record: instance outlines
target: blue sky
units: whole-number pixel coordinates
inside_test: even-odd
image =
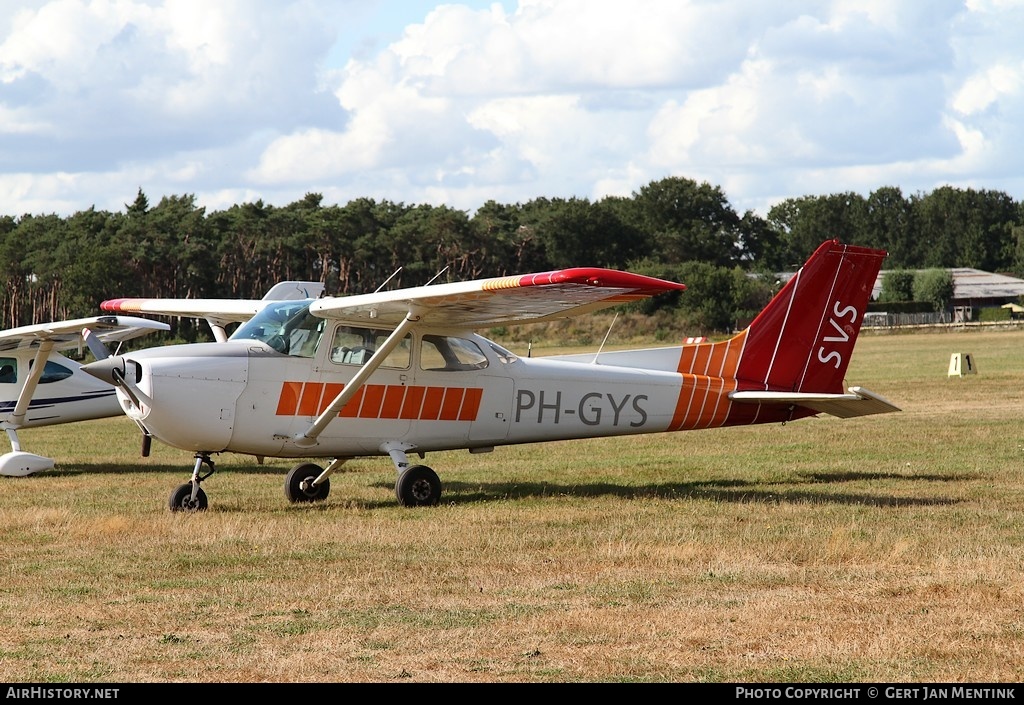
[[[908,196],[945,185],[998,190],[1024,201],[1024,141],[1018,137],[1024,120],[1024,0],[634,0],[515,0],[438,3],[416,0],[4,0],[0,14],[0,215],[69,214],[90,208],[121,212],[141,187],[154,205],[162,196],[191,194],[210,211],[257,199],[281,207],[315,191],[337,205],[362,197],[412,204],[446,205],[472,213],[489,199],[509,204],[544,197],[629,196],[652,181],[676,175],[721,187],[735,210],[760,213],[786,198],[852,191],[865,195],[884,186],[897,186]]]
[[[387,45],[401,38],[406,27],[421,23],[431,11],[443,4],[435,0],[379,0],[373,1],[341,0],[343,17],[338,24],[338,36],[326,59],[327,64],[342,69],[353,54],[361,59],[386,49]],[[494,4],[507,10],[516,8],[515,2],[492,0],[476,0],[457,4],[476,10],[486,10]]]

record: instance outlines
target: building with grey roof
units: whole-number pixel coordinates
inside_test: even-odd
[[[980,307],[999,306],[1005,303],[1017,303],[1024,295],[1024,280],[1008,276],[970,268],[951,268],[954,284],[954,293],[951,305]],[[872,299],[876,300],[881,292],[882,282],[888,270],[884,270],[880,272],[872,291]]]

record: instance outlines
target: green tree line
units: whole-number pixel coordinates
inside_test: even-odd
[[[765,217],[735,211],[719,187],[676,176],[649,183],[628,197],[584,198],[541,198],[513,205],[489,201],[472,214],[445,206],[412,205],[362,198],[343,204],[326,204],[316,192],[280,208],[257,201],[207,213],[192,195],[165,196],[153,207],[142,189],[121,213],[87,209],[66,217],[47,215],[0,216],[0,276],[5,284],[0,307],[4,327],[94,315],[101,300],[120,297],[260,298],[276,281],[319,280],[329,295],[365,293],[385,285],[391,288],[584,266],[626,269],[686,283],[687,292],[641,305],[646,312],[661,307],[685,319],[688,330],[725,331],[760,309],[777,287],[774,273],[794,270],[826,238],[888,250],[885,268],[901,270],[970,267],[1024,277],[1024,222],[1021,205],[1002,192],[944,187],[927,194],[904,195],[898,187],[883,187],[866,197],[851,193],[793,198],[774,206]],[[186,340],[204,337],[203,328],[183,321],[175,334]]]

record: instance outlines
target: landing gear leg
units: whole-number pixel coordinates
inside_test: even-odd
[[[191,480],[175,489],[172,493],[169,500],[169,508],[172,512],[183,511],[190,512],[203,511],[208,508],[208,500],[206,494],[199,484],[215,472],[215,466],[208,453],[196,453],[194,467]],[[209,466],[209,471],[204,474],[199,473],[204,465]]]
[[[290,470],[285,480],[285,497],[293,503],[322,501],[327,498],[330,490],[329,477],[346,462],[348,458],[335,458],[326,470],[321,471],[320,467],[314,463],[299,463]]]
[[[436,473],[430,468],[424,465],[410,465],[406,452],[415,449],[411,445],[399,443],[386,443],[380,447],[389,454],[397,470],[397,476],[395,488],[396,498],[401,505],[410,507],[415,506],[432,506],[439,503],[442,491],[442,485]]]

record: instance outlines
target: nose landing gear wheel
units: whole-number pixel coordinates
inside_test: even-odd
[[[185,483],[176,488],[172,493],[169,500],[169,509],[173,512],[181,511],[190,512],[205,511],[208,507],[208,500],[205,492],[199,487],[194,500],[192,498],[192,483]]]
[[[315,486],[311,483],[322,473],[322,469],[314,463],[303,463],[295,466],[290,470],[286,478],[284,487],[286,498],[293,503],[307,503],[325,500],[329,496],[330,486],[329,479]]]
[[[399,475],[396,482],[395,492],[399,503],[405,506],[433,506],[439,502],[442,490],[441,482],[435,472],[429,467],[422,465],[412,465]]]

